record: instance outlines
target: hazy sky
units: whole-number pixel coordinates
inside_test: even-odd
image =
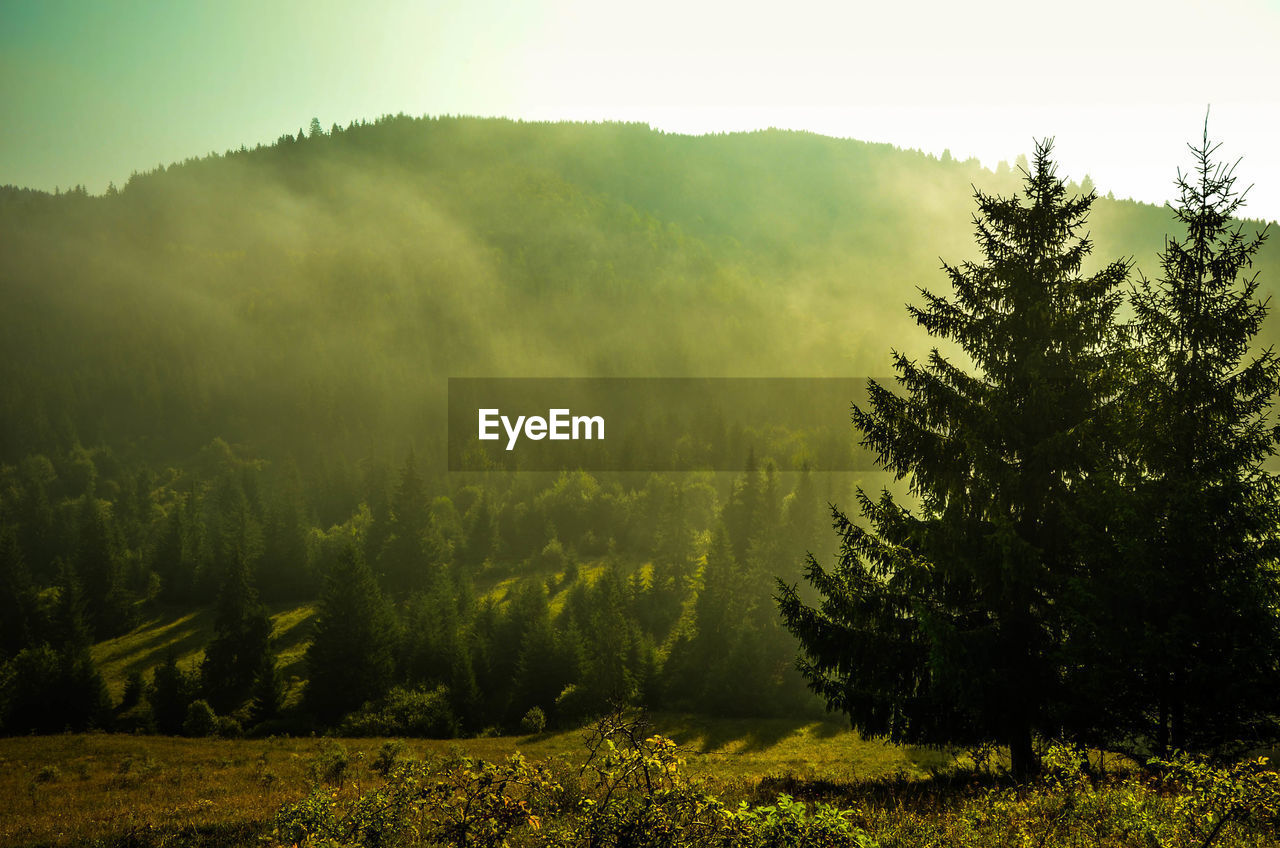
[[[1034,136],[1054,135],[1063,174],[1076,179],[1088,172],[1103,191],[1159,203],[1169,198],[1175,167],[1189,163],[1183,143],[1199,136],[1206,106],[1212,104],[1210,128],[1252,189],[1248,211],[1256,217],[1280,218],[1280,0],[1003,2],[880,3],[779,0],[768,4],[585,0],[348,3],[288,0],[88,3],[0,0],[0,182],[51,189],[83,182],[93,192],[160,163],[273,139],[318,117],[324,125],[388,113],[500,115],[539,119],[632,120],[683,133],[786,126],[981,159],[987,166],[1029,150]]]

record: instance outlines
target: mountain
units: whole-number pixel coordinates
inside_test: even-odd
[[[972,257],[973,187],[1008,194],[1018,189],[1019,173],[882,145],[778,130],[690,138],[631,124],[524,123],[498,119],[392,117],[156,169],[101,197],[78,190],[56,196],[6,186],[0,196],[0,461],[98,443],[151,463],[184,462],[218,436],[260,458],[399,455],[412,443],[428,449],[442,438],[439,412],[447,376],[873,376],[887,373],[889,348],[924,353],[929,343],[904,312],[919,286],[946,289],[939,265]],[[1170,218],[1167,209],[1100,198],[1094,211],[1095,262],[1131,255],[1149,275]],[[1264,289],[1275,287],[1280,254],[1273,242],[1262,257]]]

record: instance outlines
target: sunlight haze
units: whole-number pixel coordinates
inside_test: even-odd
[[[1034,137],[1055,136],[1063,173],[1077,180],[1089,173],[1102,193],[1160,203],[1171,198],[1171,183],[1211,104],[1210,131],[1227,159],[1241,158],[1242,184],[1254,184],[1247,213],[1280,219],[1280,98],[1274,46],[1280,42],[1280,3],[1270,0],[1026,4],[1013,2],[872,4],[823,2],[718,4],[675,2],[624,4],[553,0],[539,3],[229,2],[219,4],[4,2],[0,13],[0,182],[51,190],[83,183],[94,193],[162,163],[277,139],[318,117],[324,126],[392,113],[503,116],[535,120],[634,121],[682,134],[788,127],[979,159],[989,168],[1029,151]]]

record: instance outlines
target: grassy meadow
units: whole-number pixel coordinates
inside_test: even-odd
[[[350,760],[340,784],[330,787],[344,797],[353,797],[379,779],[370,767],[387,740],[314,738],[204,739],[108,734],[67,735],[0,739],[0,845],[171,844],[224,845],[250,844],[264,831],[280,805],[305,797],[339,747]],[[653,716],[654,728],[685,746],[691,774],[713,781],[725,797],[748,797],[768,778],[843,783],[897,777],[921,778],[952,759],[941,751],[897,747],[860,738],[841,721],[798,722],[779,719],[753,720],[708,719],[681,715]],[[402,755],[420,758],[456,753],[497,762],[518,751],[532,760],[560,761],[571,767],[580,764],[584,751],[582,729],[531,736],[405,741]]]

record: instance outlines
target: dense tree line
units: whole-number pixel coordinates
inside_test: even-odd
[[[554,724],[573,724],[623,703],[751,716],[812,711],[817,705],[793,668],[794,645],[771,609],[772,580],[785,563],[797,563],[822,522],[822,496],[812,473],[781,474],[750,459],[742,475],[476,474],[460,482],[425,477],[412,450],[396,469],[367,465],[361,477],[361,501],[340,525],[315,526],[315,508],[291,479],[217,441],[202,451],[197,470],[156,475],[117,464],[108,450],[77,450],[55,462],[37,456],[7,472],[4,503],[7,516],[42,516],[43,537],[18,520],[5,526],[1,603],[5,609],[3,728],[7,732],[119,726],[173,733],[228,729],[403,728],[443,734],[517,728],[532,709]],[[88,652],[91,642],[120,636],[148,616],[205,603],[212,605],[213,634],[196,664],[171,656],[112,705]],[[312,600],[316,606],[300,687],[290,691],[273,648],[269,604],[289,608]],[[70,702],[91,705],[72,713],[32,709],[56,687],[79,687]],[[26,563],[52,545],[47,566],[32,573]],[[81,585],[95,586],[93,604]]]

